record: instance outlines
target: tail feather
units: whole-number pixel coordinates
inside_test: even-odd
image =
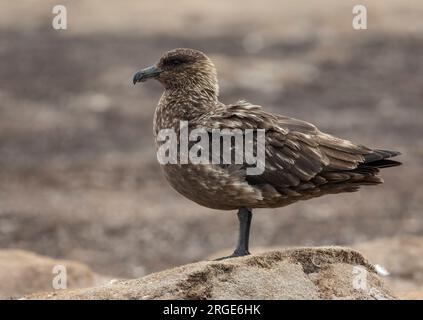
[[[390,158],[397,156],[401,154],[400,152],[394,151],[385,150],[375,149],[372,153],[364,155],[364,163],[368,163],[385,159]]]
[[[384,160],[380,160],[369,163],[366,165],[378,168],[385,168],[398,166],[403,164],[402,163],[398,161],[383,159]]]
[[[364,156],[364,165],[379,168],[385,168],[389,167],[398,166],[402,164],[401,162],[390,160],[390,158],[400,155],[401,155],[401,153],[397,151],[383,150],[379,149],[375,149],[372,153],[365,155]]]

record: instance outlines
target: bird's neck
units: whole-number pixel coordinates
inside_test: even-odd
[[[216,86],[213,87],[209,86],[191,84],[186,86],[180,87],[170,88],[166,88],[165,92],[163,93],[163,97],[170,101],[172,100],[184,102],[188,101],[195,102],[201,102],[210,103],[218,101],[218,87]]]
[[[219,105],[217,93],[212,90],[202,90],[197,88],[187,89],[166,89],[162,96],[156,109],[154,123],[154,129],[157,133],[158,130],[179,127],[179,121],[190,121],[198,118],[214,110]]]

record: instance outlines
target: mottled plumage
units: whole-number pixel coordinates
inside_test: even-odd
[[[186,164],[162,165],[168,182],[179,192],[188,198],[206,207],[229,210],[242,208],[275,207],[282,207],[297,201],[308,199],[326,194],[355,191],[361,185],[372,185],[381,183],[379,168],[398,165],[400,163],[387,159],[399,154],[398,152],[372,149],[319,131],[315,126],[307,122],[266,112],[260,107],[243,101],[230,105],[226,105],[218,101],[219,90],[215,67],[206,55],[198,51],[190,49],[175,49],[165,54],[156,65],[134,75],[134,83],[153,77],[162,83],[165,89],[154,116],[154,133],[156,137],[160,130],[171,128],[178,132],[180,120],[189,121],[189,129],[204,128],[211,133],[212,129],[265,129],[265,171],[260,175],[246,175],[247,164],[207,164],[202,165]],[[158,148],[162,143],[156,140]],[[248,253],[248,247],[243,254]]]

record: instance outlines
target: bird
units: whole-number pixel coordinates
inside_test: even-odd
[[[202,129],[211,137],[213,130],[264,130],[264,168],[260,174],[250,175],[246,173],[250,166],[247,162],[226,164],[220,163],[193,164],[167,163],[161,165],[165,177],[172,187],[179,193],[198,204],[212,209],[227,210],[236,210],[239,222],[238,240],[233,254],[221,259],[250,255],[249,240],[253,208],[280,208],[301,200],[306,200],[328,194],[334,194],[357,191],[362,185],[377,185],[383,183],[380,173],[381,168],[399,166],[400,162],[390,159],[401,154],[397,151],[371,148],[321,131],[314,125],[305,121],[264,111],[262,107],[242,100],[233,104],[225,104],[219,101],[219,86],[216,67],[206,54],[198,50],[186,48],[177,48],[164,53],[156,63],[135,73],[132,80],[134,84],[152,79],[156,80],[163,86],[164,91],[155,110],[153,124],[153,130],[157,151],[164,142],[159,138],[161,130],[171,129],[179,134],[181,130],[180,121],[186,121],[189,130]]]

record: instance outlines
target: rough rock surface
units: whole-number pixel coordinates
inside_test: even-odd
[[[379,278],[374,269],[360,253],[351,249],[338,247],[321,247],[319,248],[296,248],[278,251],[266,252],[256,255],[219,261],[205,261],[194,263],[152,274],[139,279],[115,281],[103,286],[85,289],[58,291],[28,296],[29,299],[393,299],[394,297]],[[357,272],[368,281],[357,280]]]
[[[60,260],[42,256],[34,253],[21,250],[0,250],[0,299],[8,297],[43,291],[49,291],[53,290],[53,279],[57,274],[53,273],[53,268],[58,265],[66,266],[67,284],[67,288],[75,288],[88,287],[97,285],[103,281],[103,277],[96,275],[89,267],[82,263],[66,260]]]

